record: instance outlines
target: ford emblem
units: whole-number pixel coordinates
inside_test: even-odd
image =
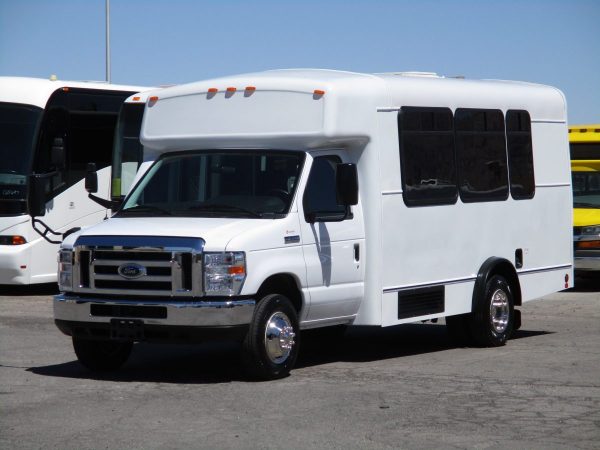
[[[120,276],[127,279],[136,279],[146,275],[147,271],[145,267],[141,265],[134,263],[126,263],[119,266],[117,271]]]

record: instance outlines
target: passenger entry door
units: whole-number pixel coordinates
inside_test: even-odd
[[[335,183],[336,165],[342,162],[342,152],[335,152],[307,158],[307,163],[311,163],[309,174],[299,205],[303,250],[307,271],[307,286],[310,297],[310,306],[306,315],[302,318],[303,322],[324,323],[340,321],[356,314],[363,296],[364,286],[364,229],[360,203],[352,207],[347,215],[345,207],[337,204]]]

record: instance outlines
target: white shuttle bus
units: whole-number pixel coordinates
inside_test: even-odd
[[[91,82],[79,82],[13,77],[0,77],[0,126],[1,132],[0,153],[0,285],[23,285],[56,281],[56,255],[59,247],[43,238],[33,228],[26,201],[30,174],[46,178],[47,211],[42,224],[36,223],[35,227],[45,233],[44,224],[60,234],[72,229],[96,223],[106,217],[106,209],[89,199],[82,185],[87,163],[95,162],[99,169],[100,190],[103,197],[108,197],[112,148],[118,112],[125,98],[144,88]],[[57,237],[48,231],[45,236],[51,241],[58,242]]]
[[[286,70],[227,77],[164,89],[148,98],[142,128],[142,144],[155,161],[135,185],[111,219],[67,237],[60,250],[59,274],[61,294],[54,299],[55,323],[72,340],[78,360],[92,370],[114,369],[125,363],[136,341],[193,341],[214,338],[240,339],[245,369],[255,378],[270,379],[285,376],[296,363],[302,329],[340,325],[384,327],[445,317],[450,332],[477,346],[501,346],[521,324],[519,308],[525,302],[572,286],[573,263],[570,171],[565,99],[559,89],[521,82],[454,79],[419,73],[363,74],[324,70]]]

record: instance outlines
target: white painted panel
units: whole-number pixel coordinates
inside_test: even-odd
[[[258,91],[248,96],[241,90],[232,95],[222,92],[213,95],[202,93],[186,96],[160,99],[157,103],[149,107],[144,119],[143,138],[147,141],[183,138],[188,138],[223,135],[254,135],[280,133],[308,133],[321,131],[323,127],[323,100],[313,98],[312,93]]]

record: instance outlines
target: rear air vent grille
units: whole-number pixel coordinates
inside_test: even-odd
[[[445,290],[444,286],[435,286],[433,287],[420,288],[405,290],[398,292],[398,319],[402,319],[440,313],[443,313],[445,309]]]

